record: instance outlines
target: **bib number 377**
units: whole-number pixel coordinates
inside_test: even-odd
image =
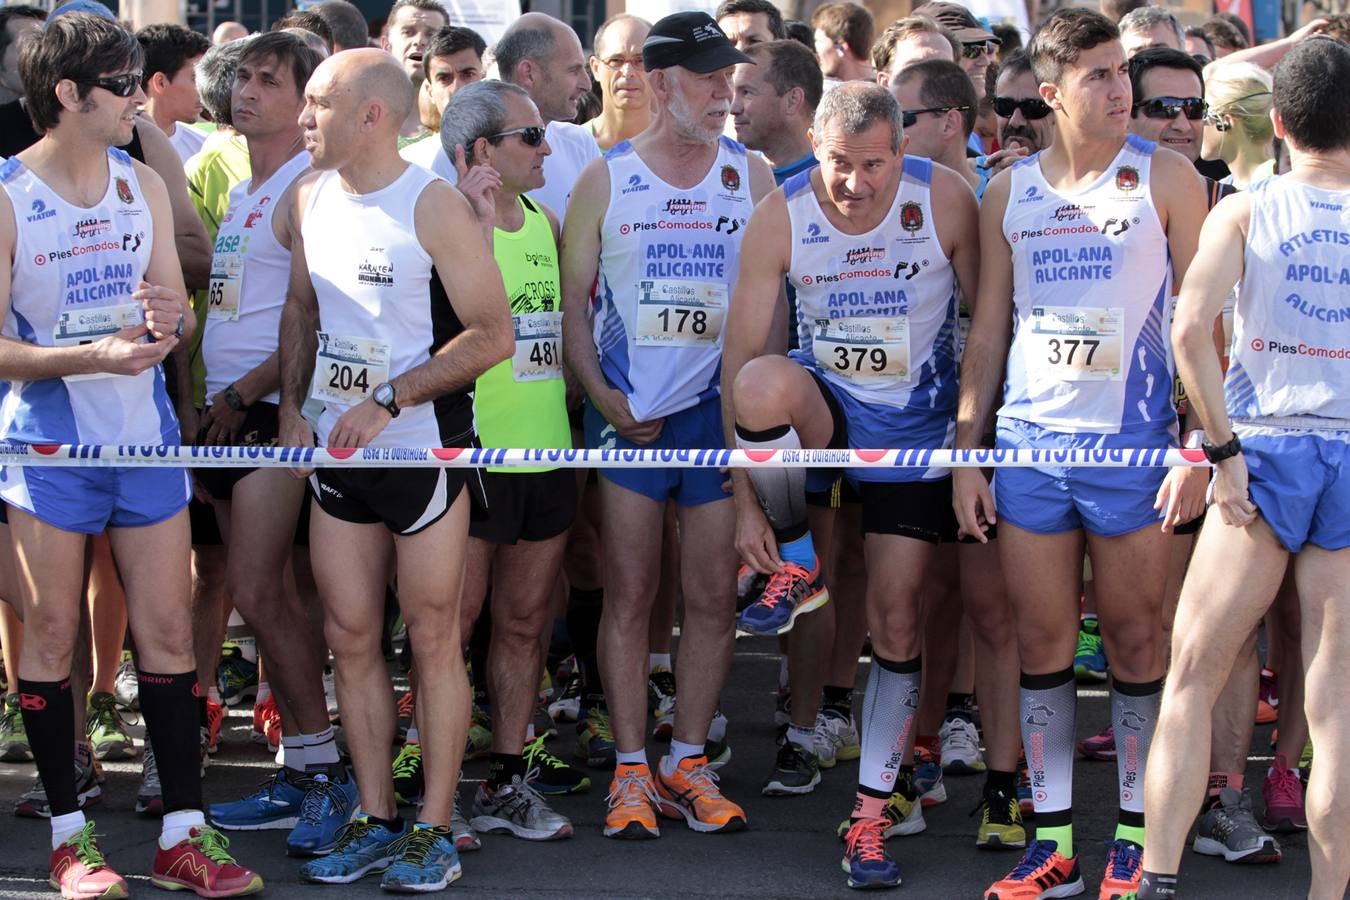
[[[362,338],[334,336],[324,332],[317,332],[319,345],[317,353],[312,395],[316,400],[337,405],[350,406],[361,402],[369,396],[374,387],[389,380],[389,345]]]
[[[1030,331],[1034,345],[1031,349],[1034,363],[1053,379],[1067,381],[1117,381],[1122,377],[1123,326],[1124,314],[1121,308],[1063,307],[1037,306],[1031,310]]]

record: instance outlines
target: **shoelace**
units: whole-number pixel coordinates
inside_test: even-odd
[[[405,744],[393,763],[392,774],[395,779],[402,778],[414,778],[422,767],[422,757],[420,743]]]
[[[414,710],[414,695],[412,691],[409,691],[399,697],[398,704],[398,709],[397,713],[399,718],[412,718]]]
[[[659,699],[673,698],[677,690],[674,672],[660,671],[649,674],[649,680],[654,687]]]
[[[1013,797],[1005,794],[1001,791],[991,791],[968,813],[968,817],[974,816],[978,812],[983,812],[982,818],[985,823],[1004,825],[1014,822],[1013,811],[1017,806],[1017,800]]]
[[[91,870],[99,869],[106,866],[106,859],[95,842],[99,836],[94,833],[94,822],[87,822],[85,826],[78,832],[70,837],[67,842],[74,850],[81,863]]]
[[[335,834],[335,847],[332,855],[336,856],[349,850],[351,846],[363,840],[372,830],[372,825],[362,816],[339,827]]]
[[[845,837],[847,854],[852,857],[856,855],[860,862],[882,862],[885,858],[885,846],[883,834],[886,823],[884,819],[859,819],[851,826]]]
[[[782,571],[774,574],[755,604],[773,609],[790,596],[795,578],[805,571],[799,566],[792,563],[787,563]]]
[[[223,833],[209,826],[199,826],[190,833],[190,842],[198,846],[202,854],[217,865],[227,865],[235,862],[227,850],[230,842]]]
[[[1271,796],[1266,806],[1279,805],[1298,806],[1302,804],[1302,798],[1301,781],[1294,771],[1287,769],[1277,769],[1272,777]]]
[[[519,776],[514,776],[510,784],[499,790],[498,797],[502,791],[507,791],[507,796],[499,801],[502,810],[519,821],[527,821],[530,814],[537,805],[544,805],[546,802],[530,783],[539,776],[539,768],[531,768],[522,780]]]
[[[688,784],[692,802],[700,799],[721,797],[720,790],[716,784],[720,779],[714,770],[709,769],[705,763],[695,766],[686,772],[677,768],[677,774],[683,774],[685,779]]]
[[[979,747],[974,725],[963,720],[958,720],[956,725],[946,732],[947,742],[953,750],[962,751],[978,751]]]
[[[325,776],[319,775],[313,779],[312,785],[306,793],[302,805],[300,819],[308,824],[315,825],[320,824],[324,811],[326,801],[330,800],[344,819],[348,804],[346,799],[336,791],[337,785]]]
[[[830,718],[822,712],[817,715],[815,734],[818,738],[822,736],[837,750],[843,746],[843,736],[830,726]]]
[[[1127,841],[1117,841],[1113,843],[1108,866],[1109,877],[1121,881],[1131,881],[1142,865],[1142,852],[1131,843]]]
[[[1055,850],[1051,845],[1044,842],[1033,840],[1023,858],[1010,873],[1007,880],[1023,880],[1031,876],[1043,867]]]
[[[419,866],[423,866],[434,848],[439,834],[431,829],[413,827],[407,834],[399,839],[391,849],[399,858],[399,862]]]
[[[569,768],[568,764],[548,751],[544,746],[545,736],[541,735],[532,742],[526,745],[523,752],[523,757],[528,767],[537,775],[540,769],[545,768],[562,770]],[[527,781],[531,777],[527,775]]]
[[[645,803],[654,805],[657,799],[649,777],[634,773],[630,773],[617,778],[614,788],[606,795],[606,801],[609,807],[641,805]]]
[[[101,695],[96,699],[92,700],[89,715],[90,725],[104,730],[113,731],[119,730],[120,720],[115,707],[115,698],[111,695]]]
[[[591,708],[587,713],[586,721],[594,737],[606,742],[614,742],[613,733],[609,717],[597,708]]]

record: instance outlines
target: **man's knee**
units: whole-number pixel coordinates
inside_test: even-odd
[[[768,416],[785,416],[792,406],[795,390],[783,368],[783,363],[796,366],[784,359],[773,357],[759,357],[744,365],[735,379],[733,393],[738,419],[752,417],[759,419]]]

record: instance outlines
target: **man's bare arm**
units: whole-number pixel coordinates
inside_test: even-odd
[[[581,174],[571,196],[563,225],[560,249],[560,270],[563,317],[563,353],[567,367],[587,394],[593,397],[608,386],[601,371],[591,330],[590,299],[598,272],[601,239],[600,229],[608,204],[609,178],[607,165],[601,160],[588,164]]]
[[[191,291],[208,288],[212,256],[212,248],[202,221],[198,216],[189,196],[183,164],[172,144],[159,128],[144,118],[137,118],[136,132],[140,139],[146,162],[164,181],[172,210],[173,231],[184,282]]]
[[[306,400],[312,376],[318,344],[317,337],[320,321],[317,299],[309,274],[301,230],[303,210],[317,177],[310,175],[297,182],[292,203],[287,206],[291,267],[285,304],[282,312],[279,335],[279,364],[281,384],[280,414],[299,417]]]
[[[1011,336],[1013,309],[1013,273],[1011,248],[1003,234],[1002,223],[1008,200],[1010,176],[1005,172],[994,178],[986,189],[979,217],[980,262],[977,288],[972,310],[972,323],[963,356],[957,422],[956,447],[973,448],[979,446],[983,430],[991,415],[1005,374]]]

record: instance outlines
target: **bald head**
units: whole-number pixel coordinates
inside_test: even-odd
[[[569,121],[577,115],[577,100],[590,89],[590,78],[580,40],[572,29],[553,17],[533,11],[521,16],[504,33],[493,50],[500,78],[524,88],[530,95],[546,122],[557,120]]]
[[[249,33],[246,27],[239,22],[227,21],[219,24],[213,33],[212,40],[213,45],[220,45],[247,37]]]
[[[379,126],[396,131],[413,110],[416,100],[416,92],[399,62],[389,52],[373,48],[358,48],[333,55],[316,70],[315,77],[324,69],[330,66],[332,85],[336,93],[348,95],[359,107],[367,103],[378,105],[384,112]]]

